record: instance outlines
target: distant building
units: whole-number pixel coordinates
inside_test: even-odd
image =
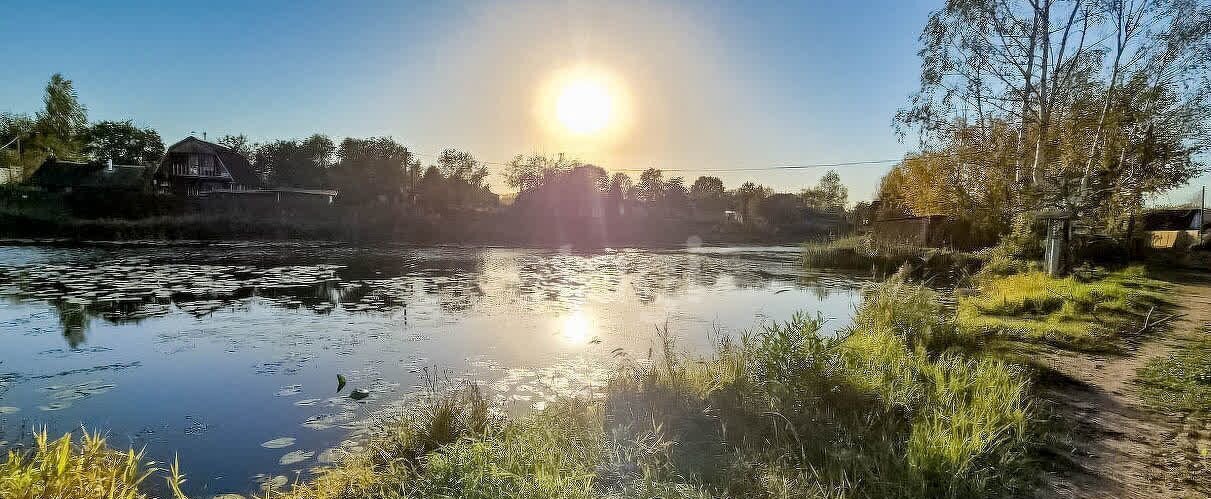
[[[267,186],[261,177],[254,171],[248,158],[230,148],[190,136],[169,147],[154,176],[156,186],[160,191],[198,199],[210,210],[238,212],[244,214],[263,215],[305,212],[307,210],[331,205],[339,191],[324,189],[307,189]]]
[[[263,185],[262,179],[253,169],[248,159],[239,153],[229,148],[190,136],[170,146],[154,175],[155,186],[161,191],[189,197],[201,196],[210,191],[240,191],[260,189]]]
[[[1142,221],[1145,244],[1149,247],[1157,249],[1183,249],[1199,241],[1204,231],[1211,227],[1204,211],[1196,208],[1150,209],[1143,214]]]
[[[116,165],[111,162],[94,162],[88,163],[60,161],[52,157],[47,159],[26,181],[26,185],[41,191],[68,193],[80,190],[141,190],[148,187],[150,169],[144,166],[134,165]]]
[[[952,233],[950,220],[944,215],[934,215],[921,216],[907,216],[872,220],[870,224],[871,234],[874,240],[886,244],[900,244],[925,247],[935,247],[952,246]]]

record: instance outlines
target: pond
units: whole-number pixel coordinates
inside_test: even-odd
[[[107,433],[111,445],[145,447],[149,458],[163,462],[178,456],[188,478],[186,491],[199,497],[254,490],[262,484],[290,480],[331,459],[342,448],[354,448],[374,417],[393,410],[437,379],[442,383],[472,381],[509,411],[539,409],[558,396],[590,396],[606,382],[620,351],[641,359],[660,344],[656,328],[667,328],[681,350],[706,353],[722,335],[733,335],[769,320],[786,320],[799,310],[832,316],[831,331],[844,326],[859,298],[863,277],[803,270],[796,247],[748,247],[577,251],[454,247],[354,247],[309,243],[148,244],[78,247],[0,245],[0,448],[28,445],[30,430],[45,427],[54,435],[83,427]],[[355,388],[370,392],[360,401],[348,397]],[[338,392],[338,373],[348,384]]]

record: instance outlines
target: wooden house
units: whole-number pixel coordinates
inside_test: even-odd
[[[189,197],[202,196],[211,191],[240,191],[261,189],[263,181],[253,169],[248,159],[241,154],[229,148],[190,136],[170,146],[155,173],[154,178],[155,185],[161,191]]]

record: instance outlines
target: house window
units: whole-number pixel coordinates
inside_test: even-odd
[[[202,156],[200,160],[200,175],[205,176],[215,176],[214,165],[212,157],[208,156]]]
[[[200,156],[195,154],[196,155],[190,155],[188,166],[188,174],[195,176],[199,174],[200,160]]]

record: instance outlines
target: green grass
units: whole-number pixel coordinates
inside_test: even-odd
[[[76,499],[143,499],[150,497],[140,490],[148,478],[166,471],[167,489],[174,497],[184,498],[179,487],[184,480],[175,462],[166,470],[161,470],[144,461],[142,453],[133,451],[122,452],[111,449],[101,435],[84,432],[78,440],[68,434],[56,440],[50,440],[45,432],[35,433],[33,449],[28,452],[10,451],[0,466],[0,497],[7,499],[49,499],[53,498]]]
[[[805,265],[810,268],[871,269],[880,274],[888,275],[906,266],[918,274],[947,272],[955,270],[973,272],[979,268],[982,262],[978,255],[944,248],[927,248],[901,244],[877,242],[868,236],[852,236],[833,241],[821,243],[807,243],[802,246],[802,258]]]
[[[1082,351],[1111,351],[1121,348],[1124,337],[1140,330],[1146,319],[1159,320],[1160,314],[1148,315],[1165,304],[1165,284],[1147,277],[1143,267],[1136,266],[1112,272],[1098,270],[1081,272],[1077,275],[1056,279],[1036,270],[1003,276],[986,274],[978,278],[978,294],[960,298],[958,302],[958,322],[963,332],[979,337],[996,337],[1029,340]]]
[[[965,357],[955,326],[930,291],[896,281],[874,288],[858,312],[854,326],[836,339],[820,334],[822,318],[803,315],[722,342],[713,356],[698,358],[679,353],[667,336],[663,353],[652,359],[624,359],[602,401],[566,400],[528,416],[512,420],[494,413],[473,390],[426,398],[419,411],[384,426],[362,452],[351,454],[310,482],[268,496],[291,498],[445,497],[638,497],[948,497],[1015,496],[1028,489],[1033,475],[1028,458],[1030,409],[1025,375],[1016,368],[996,360]]]
[[[1146,402],[1155,407],[1168,411],[1177,411],[1198,415],[1204,417],[1211,416],[1211,340],[1202,339],[1185,345],[1166,357],[1154,360],[1139,372],[1139,380],[1142,385],[1142,394]]]
[[[703,357],[684,354],[665,331],[661,350],[642,359],[619,354],[617,371],[601,399],[568,399],[522,417],[509,417],[487,402],[474,386],[452,391],[432,389],[410,405],[411,411],[383,423],[354,450],[307,481],[260,493],[263,498],[304,499],[350,499],[428,497],[493,498],[883,498],[1020,497],[1032,490],[1039,475],[1030,458],[1034,440],[1028,378],[1021,368],[994,358],[970,353],[972,346],[934,292],[896,278],[869,288],[851,326],[835,336],[822,334],[823,317],[803,314],[721,341],[713,354]],[[112,452],[93,435],[74,447],[69,440],[41,444],[33,456],[12,455],[0,472],[0,486],[17,487],[0,497],[93,497],[139,499],[148,471],[140,471],[141,454]],[[181,480],[175,466],[168,474],[172,491]],[[82,491],[89,491],[37,496],[37,490]]]

